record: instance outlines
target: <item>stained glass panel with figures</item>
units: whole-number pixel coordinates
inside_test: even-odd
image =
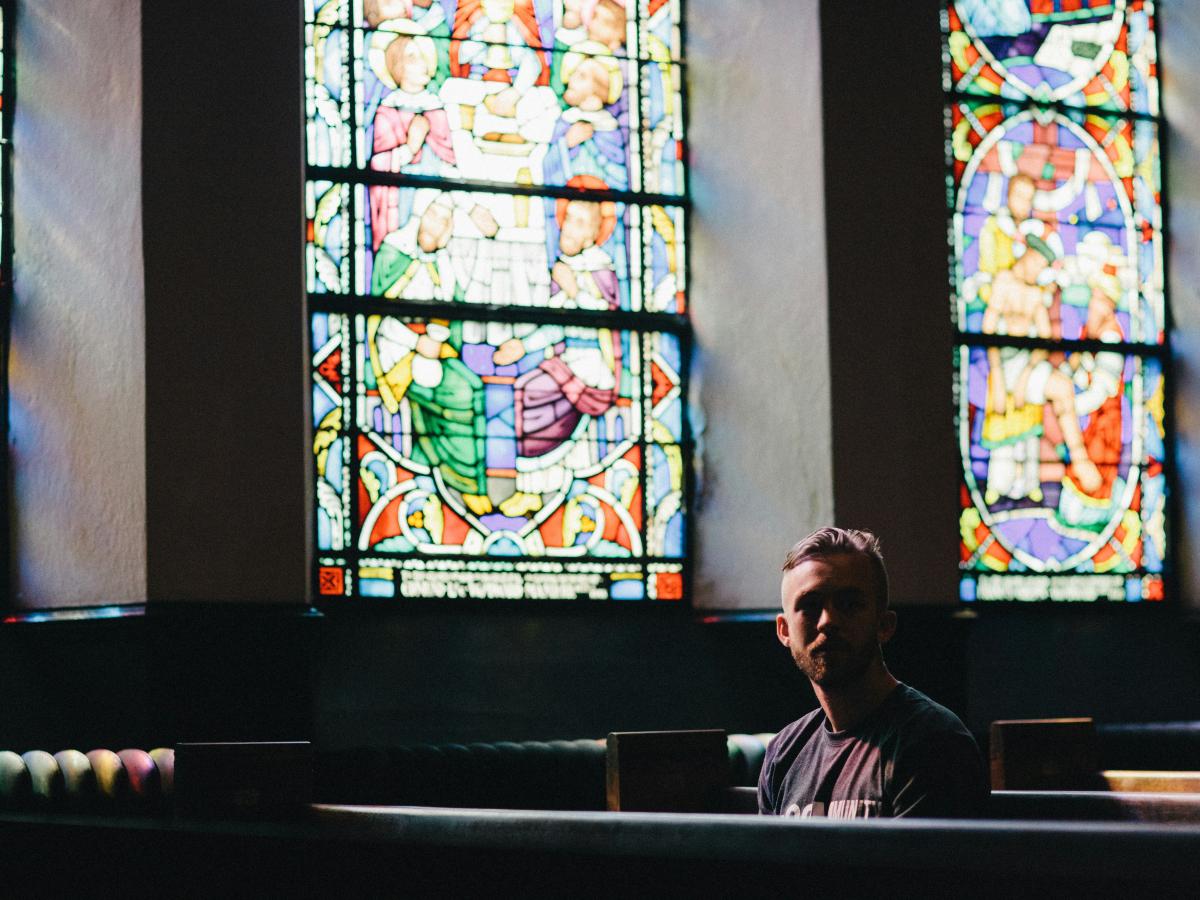
[[[413,555],[453,558],[488,557],[556,562],[606,561],[594,570],[558,566],[543,571],[621,573],[604,589],[616,597],[648,596],[649,563],[661,566],[656,572],[682,571],[686,482],[680,370],[683,357],[679,340],[670,334],[570,325],[317,313],[312,316],[314,448],[318,499],[317,554],[370,554],[376,582],[424,569],[403,562]],[[345,562],[344,583],[366,577]],[[379,595],[386,586],[375,583],[371,595]]]
[[[1164,231],[1158,113],[1155,3],[1136,0],[1065,2],[1058,0],[948,0],[943,17],[952,308],[959,341],[955,353],[957,424],[962,463],[960,531],[960,598],[967,602],[1133,602],[1163,600],[1170,566],[1167,503],[1171,471],[1166,410],[1168,329],[1164,279]]]
[[[307,273],[311,329],[316,588],[323,597],[680,600],[686,595],[690,445],[687,414],[686,219],[681,6],[678,0],[309,0],[306,7],[305,65],[308,120]]]
[[[306,29],[306,91],[310,165],[353,168],[496,185],[567,186],[680,196],[684,193],[682,83],[679,2],[644,3],[639,11],[627,10],[625,0],[512,0],[493,4],[469,0],[392,0],[385,2],[332,0],[309,7]]]
[[[1054,321],[1054,333],[1022,335],[1060,339],[1085,337],[1082,316],[1092,289],[1100,288],[1113,294],[1119,327],[1114,339],[1161,345],[1165,338],[1162,216],[1158,129],[1156,121],[992,102],[960,101],[949,108],[953,229],[958,326],[965,332],[987,331],[986,308],[996,280],[1006,281],[1018,267],[1016,256],[1032,241],[1043,241],[1052,253],[1042,282],[1052,280],[1061,292],[1062,322]]]

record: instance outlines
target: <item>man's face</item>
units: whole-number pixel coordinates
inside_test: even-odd
[[[411,18],[410,3],[404,0],[368,0],[364,5],[364,15],[370,27],[375,27],[384,21],[401,18]]]
[[[603,107],[609,90],[609,75],[607,69],[595,59],[587,58],[578,65],[569,78],[563,96],[564,100],[568,105],[591,111],[597,111]]]
[[[419,92],[430,82],[431,77],[424,58],[418,46],[413,40],[396,39],[403,42],[402,47],[398,55],[397,65],[391,72],[398,85],[410,92]]]
[[[418,229],[418,244],[423,251],[429,253],[442,248],[448,243],[452,229],[453,215],[451,211],[440,204],[434,203],[429,206],[421,218]]]
[[[1037,284],[1039,277],[1051,264],[1044,255],[1033,247],[1029,247],[1013,266],[1013,271],[1022,281],[1031,286]]]
[[[593,201],[571,200],[567,205],[560,235],[559,245],[563,255],[574,256],[594,243],[601,220],[600,204]]]
[[[1033,182],[1024,178],[1013,180],[1009,187],[1008,200],[1009,208],[1013,218],[1019,222],[1028,218],[1032,214],[1035,186]]]
[[[588,34],[591,39],[607,46],[614,51],[620,47],[625,38],[626,20],[623,8],[615,3],[607,2],[600,2],[595,8],[592,19],[588,28]]]
[[[784,573],[781,588],[783,611],[777,618],[777,637],[790,651],[798,667],[816,686],[835,689],[859,679],[880,655],[880,647],[895,631],[895,613],[879,609],[875,576],[868,558],[856,552],[806,560]]]
[[[581,24],[582,16],[580,7],[581,5],[581,0],[564,0],[563,5],[563,10],[562,27],[572,29],[576,28]]]

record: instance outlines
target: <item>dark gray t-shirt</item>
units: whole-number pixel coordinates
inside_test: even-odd
[[[760,814],[847,818],[909,816],[958,817],[978,815],[987,794],[985,773],[976,743],[961,721],[951,712],[908,685],[900,684],[864,722],[843,732],[832,732],[820,707],[784,728],[769,744],[759,778],[758,797]]]

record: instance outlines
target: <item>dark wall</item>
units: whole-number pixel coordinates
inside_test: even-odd
[[[374,616],[330,615],[317,663],[322,676],[315,701],[319,739],[330,746],[376,742],[597,737],[614,730],[721,727],[731,731],[772,730],[814,705],[812,694],[772,635],[773,625],[761,622],[701,624],[681,610],[590,609],[547,611],[426,610]],[[354,657],[365,661],[361,666],[345,664]]]
[[[306,598],[309,458],[304,435],[306,384],[303,297],[303,226],[301,4],[219,1],[202,4],[144,2],[142,13],[143,87],[143,207],[146,355],[147,584],[150,601],[296,601]]]
[[[384,741],[514,739],[600,735],[610,730],[721,727],[731,732],[773,731],[815,705],[812,693],[774,637],[772,621],[714,622],[626,609],[550,613],[429,610],[374,615],[328,615],[317,652],[316,734],[324,744],[347,745]],[[894,674],[957,712],[976,733],[983,733],[992,719],[1089,715],[1104,723],[1200,719],[1200,623],[1169,610],[1139,609],[1110,611],[989,609],[967,617],[942,607],[900,608],[898,632],[886,654]]]
[[[470,606],[338,610],[321,617],[296,610],[218,606],[160,610],[121,619],[0,624],[0,748],[150,746],[185,740],[311,739],[328,748],[413,742],[600,737],[612,730],[719,727],[731,732],[774,731],[816,705],[811,690],[775,637],[773,620],[705,621],[686,611],[585,606],[540,610]],[[888,656],[895,673],[965,715],[963,664],[967,624],[938,609],[906,610]]]
[[[107,620],[0,623],[0,749],[158,745],[183,740],[311,739],[326,748],[420,742],[599,737],[611,730],[718,727],[734,732],[774,731],[815,705],[811,691],[775,638],[772,620],[706,621],[681,610],[578,607],[541,610],[468,606],[338,610],[319,617],[299,608],[266,610],[222,605]],[[1120,614],[1078,616],[1077,611],[988,610],[972,619],[935,606],[900,609],[900,627],[886,654],[894,674],[958,712],[978,734],[992,719],[1090,714],[1104,723],[1200,719],[1200,623],[1172,615]]]
[[[312,734],[312,647],[315,619],[296,611],[219,607],[198,607],[168,615],[151,614],[79,621],[0,623],[0,749],[79,749],[169,746],[187,740],[288,740]]]
[[[948,291],[944,149],[938,0],[872,5],[868,16],[858,4],[830,0],[821,3],[821,38],[835,519],[839,525],[870,528],[884,537],[888,558],[907,562],[894,568],[892,591],[897,603],[957,603],[958,454],[953,421],[953,332]]]
[[[1091,715],[1104,722],[1138,722],[1200,719],[1200,620],[1173,609],[1132,608],[1108,610],[988,610],[970,627],[966,646],[968,707],[972,728],[981,728],[994,719],[1079,715]]]

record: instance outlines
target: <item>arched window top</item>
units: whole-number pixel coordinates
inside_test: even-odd
[[[991,0],[960,0],[946,5],[945,16],[947,63],[945,74],[947,88],[959,93],[1117,113],[1156,116],[1159,112],[1155,3],[1138,0],[1087,0],[1083,2],[995,2]]]

